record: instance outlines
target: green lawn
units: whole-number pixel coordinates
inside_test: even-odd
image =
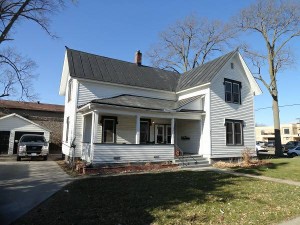
[[[234,169],[235,171],[245,173],[257,175],[261,175],[276,178],[291,180],[296,181],[300,181],[300,157],[297,157],[293,158],[287,158],[271,159],[267,160],[273,163],[273,164],[269,166],[262,166],[257,168],[253,168],[245,169],[244,168]]]
[[[14,223],[15,224],[99,224],[130,225],[151,224],[155,225],[176,224],[180,225],[191,224],[272,224],[300,215],[300,187],[292,186],[243,177],[240,177],[212,172],[190,171],[171,172],[103,177],[97,177],[78,180],[69,185],[42,204]]]

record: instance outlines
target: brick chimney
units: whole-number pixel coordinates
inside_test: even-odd
[[[135,61],[136,65],[141,66],[142,64],[142,54],[139,49],[137,52],[136,50],[135,57]]]

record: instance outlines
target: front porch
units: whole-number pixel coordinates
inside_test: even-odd
[[[159,162],[174,161],[174,150],[180,148],[183,153],[196,154],[200,154],[200,144],[202,129],[202,115],[198,113],[173,113],[167,112],[163,113],[151,112],[129,112],[126,110],[110,110],[102,108],[83,113],[82,116],[83,127],[82,132],[82,150],[81,158],[86,161],[98,164],[122,163],[135,162]]]

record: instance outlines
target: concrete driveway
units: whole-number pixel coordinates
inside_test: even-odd
[[[23,161],[19,162],[10,160],[0,161],[0,224],[4,225],[9,224],[33,208],[56,192],[72,180],[57,164],[56,162],[50,160],[46,161]]]

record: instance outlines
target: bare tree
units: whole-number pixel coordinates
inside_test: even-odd
[[[0,88],[0,98],[19,93],[21,98],[25,97],[31,100],[35,95],[32,88],[31,82],[34,75],[32,74],[35,64],[32,60],[28,59],[17,53],[14,49],[10,48],[4,47],[4,43],[8,42],[13,40],[13,32],[17,24],[25,21],[29,21],[35,23],[48,33],[52,37],[56,37],[52,33],[49,28],[50,21],[49,17],[64,7],[64,0],[0,0],[0,81],[2,92]]]
[[[15,95],[19,94],[22,98],[24,95],[27,99],[32,100],[36,98],[36,95],[33,90],[32,85],[32,81],[35,77],[33,70],[36,68],[35,62],[23,56],[18,54],[12,48],[6,48],[2,51],[0,51],[0,81],[2,93],[0,93],[0,97],[10,96],[10,94]]]
[[[277,76],[280,71],[293,62],[293,55],[291,50],[288,45],[291,41],[291,40],[300,35],[300,3],[295,1],[257,0],[257,2],[242,10],[237,18],[235,18],[236,26],[243,31],[249,31],[255,33],[266,47],[257,51],[246,48],[246,53],[253,63],[256,66],[260,69],[265,63],[268,68],[269,78],[264,77],[259,73],[256,77],[256,79],[262,82],[267,89],[272,98],[272,105],[274,122],[275,144],[275,154],[278,156],[282,155],[281,143],[280,124],[278,97]]]
[[[220,21],[210,21],[204,18],[199,18],[193,15],[187,17],[183,20],[179,21],[172,25],[160,34],[159,42],[151,48],[147,55],[150,59],[153,66],[178,72],[184,72],[204,63],[216,52],[220,52],[223,51],[235,34],[234,29],[228,25]]]

